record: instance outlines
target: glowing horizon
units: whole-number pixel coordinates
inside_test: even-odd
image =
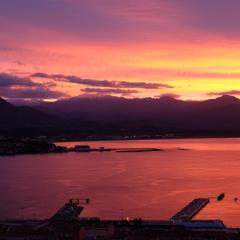
[[[83,94],[108,94],[116,96],[135,97],[152,97],[164,94],[173,94],[183,99],[206,99],[226,93],[236,96],[240,96],[240,31],[238,27],[240,2],[233,0],[228,1],[220,0],[201,1],[195,0],[174,0],[170,2],[155,0],[131,0],[127,1],[95,0],[42,0],[37,2],[28,0],[11,0],[0,3],[0,28],[2,33],[0,37],[0,96],[7,98],[34,99],[44,99],[48,101],[65,97],[71,97]],[[35,73],[41,73],[51,76],[55,75],[66,76],[62,78],[34,77]],[[74,82],[69,80],[70,75],[82,80],[91,80],[94,82]],[[29,81],[25,85],[23,79]],[[122,85],[118,82],[127,82]]]

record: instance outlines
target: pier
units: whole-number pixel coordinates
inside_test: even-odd
[[[188,204],[181,210],[178,212],[172,217],[171,216],[171,220],[190,220],[202,209],[210,202],[209,198],[199,198],[195,199]]]
[[[28,239],[35,240],[45,239],[52,240],[81,240],[92,239],[117,240],[115,239],[138,240],[157,239],[166,240],[170,239],[175,240],[183,240],[187,239],[191,240],[202,239],[208,240],[217,239],[229,240],[227,239],[240,240],[240,228],[227,228],[221,220],[191,220],[200,210],[210,202],[210,198],[198,198],[193,200],[169,220],[145,220],[141,218],[137,219],[103,220],[97,217],[79,217],[84,208],[81,204],[89,204],[91,200],[83,198],[84,199],[69,199],[53,216],[48,219],[38,220],[14,220],[0,221],[0,239],[9,240],[17,239],[22,240]],[[224,194],[220,194],[218,199],[223,199]]]

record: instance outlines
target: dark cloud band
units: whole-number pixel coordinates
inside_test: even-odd
[[[210,92],[206,94],[209,96],[215,96],[230,95],[240,95],[240,90],[231,90],[229,91],[215,92]]]
[[[41,85],[38,83],[33,82],[30,78],[24,77],[20,77],[13,75],[5,73],[0,73],[0,87],[4,87],[19,86],[33,87],[37,87]]]
[[[110,88],[106,89],[102,88],[87,88],[80,90],[85,93],[89,93],[102,94],[114,94],[129,95],[134,94],[139,92],[136,90],[122,89]]]
[[[46,83],[48,84],[44,84],[33,82],[30,78],[26,77],[21,77],[5,73],[0,73],[0,94],[1,96],[6,98],[23,99],[51,99],[51,98],[55,99],[63,97],[67,97],[70,96],[66,94],[58,91],[54,91],[49,88],[53,85]]]
[[[92,86],[97,87],[121,88],[134,88],[151,89],[170,88],[174,88],[168,84],[156,83],[136,82],[118,81],[103,80],[87,79],[83,79],[79,77],[75,76],[71,76],[59,74],[53,74],[39,73],[35,73],[31,75],[31,77],[44,78],[65,81],[77,84]]]

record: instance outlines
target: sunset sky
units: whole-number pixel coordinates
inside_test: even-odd
[[[240,1],[236,0],[5,0],[1,0],[0,8],[0,96],[9,99],[51,100],[87,94],[108,95],[131,97],[154,97],[167,94],[184,99],[201,99],[212,98],[226,94],[240,96]]]

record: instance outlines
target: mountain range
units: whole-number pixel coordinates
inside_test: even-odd
[[[18,107],[11,104],[5,100],[1,98],[0,99],[0,132],[5,133],[12,132],[19,133],[24,135],[28,135],[28,132],[34,132],[38,133],[41,129],[50,128],[54,126],[55,126],[56,122],[60,119],[52,115],[43,112],[31,107],[25,106],[18,106]]]
[[[23,106],[15,106],[0,98],[0,132],[3,134],[13,134],[17,133],[22,135],[35,134],[78,137],[85,137],[91,135],[101,136],[130,135],[159,135],[172,134],[175,136],[240,136],[240,100],[235,97],[226,95],[215,99],[200,101],[184,101],[165,96],[160,98],[145,98],[129,99],[125,98],[108,96],[96,97],[75,97],[51,103],[43,103],[33,107]]]

